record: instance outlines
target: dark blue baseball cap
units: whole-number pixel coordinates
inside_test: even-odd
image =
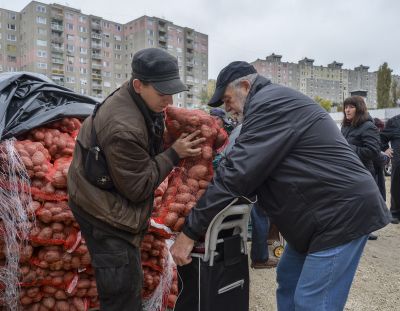
[[[217,107],[223,104],[222,99],[226,88],[228,84],[239,78],[252,74],[257,73],[256,69],[248,63],[243,61],[236,61],[229,64],[229,65],[222,69],[217,78],[216,85],[216,89],[213,95],[208,104],[209,106],[213,107]]]

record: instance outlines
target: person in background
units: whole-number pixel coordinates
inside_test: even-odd
[[[373,160],[374,169],[375,173],[375,179],[382,196],[386,202],[386,194],[385,175],[384,171],[385,165],[389,164],[390,158],[385,152],[381,151],[378,157]],[[384,128],[384,122],[378,118],[374,118],[374,124],[381,133]]]
[[[268,235],[270,227],[269,219],[264,209],[258,207],[258,201],[253,206],[251,211],[249,229],[251,236],[251,242],[252,242],[250,255],[252,268],[257,269],[273,268],[277,266],[278,259],[271,257],[270,258],[268,244]],[[238,136],[239,136],[242,127],[241,123],[234,128],[229,137],[229,142],[225,149],[221,153],[220,161],[223,161],[229,157],[229,153],[232,149]]]
[[[201,154],[201,149],[197,147],[205,138],[194,139],[199,131],[189,135],[184,134],[169,148],[164,151],[162,138],[164,130],[163,110],[172,103],[172,94],[188,90],[180,80],[177,59],[161,49],[150,48],[139,51],[134,55],[132,62],[132,77],[106,99],[92,116],[85,120],[81,128],[68,174],[69,205],[79,225],[89,251],[94,269],[101,310],[112,311],[142,311],[141,293],[143,277],[140,254],[140,247],[142,239],[147,230],[149,219],[151,213],[155,190],[171,171],[180,159]],[[89,173],[86,157],[92,149],[96,150],[96,164],[100,158],[106,160]],[[91,179],[100,170],[106,173],[94,183]]]
[[[356,153],[363,164],[375,179],[374,161],[380,156],[380,139],[378,130],[367,110],[367,107],[364,100],[361,96],[351,96],[343,101],[343,118],[341,132],[354,152]],[[371,233],[368,238],[370,240],[375,240],[379,237]]]
[[[388,120],[384,129],[381,133],[382,149],[386,151],[384,152],[391,157],[392,164],[391,181],[391,186],[390,190],[391,194],[391,202],[390,209],[392,216],[391,222],[394,224],[400,224],[400,115],[396,115]]]
[[[274,83],[257,73],[254,67],[247,62],[237,61],[229,64],[218,75],[215,92],[208,105],[214,107],[225,104],[225,110],[242,123],[242,129],[227,159],[219,165],[208,188],[187,217],[182,231],[177,237],[170,250],[176,265],[184,265],[191,262],[190,254],[196,241],[204,235],[212,219],[235,198],[257,196],[260,204],[287,242],[285,249],[277,268],[277,309],[283,311],[340,310],[344,308],[355,273],[369,233],[386,226],[390,221],[390,214],[373,178],[341,134],[337,126],[328,113],[311,99],[298,91]]]

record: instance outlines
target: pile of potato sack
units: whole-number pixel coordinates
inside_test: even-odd
[[[27,209],[29,232],[28,243],[21,242],[19,248],[19,270],[18,281],[20,286],[19,301],[22,310],[43,311],[49,310],[60,311],[83,311],[98,307],[98,298],[94,273],[91,264],[90,256],[79,228],[68,205],[67,186],[67,175],[81,121],[75,118],[66,118],[32,130],[15,141],[14,146],[28,174],[30,187],[26,190],[22,185],[19,190],[20,197],[31,195]],[[162,295],[160,310],[174,306],[178,293],[176,270],[168,249],[175,234],[181,230],[185,218],[205,191],[213,175],[212,165],[213,155],[227,143],[227,133],[219,128],[214,119],[203,111],[168,107],[166,113],[165,147],[169,147],[182,133],[191,133],[199,129],[206,140],[202,145],[202,154],[198,157],[182,160],[155,192],[154,206],[149,229],[143,240],[141,247],[141,254],[144,277],[142,294],[145,302],[152,299],[155,292]],[[0,265],[5,265],[7,254],[3,237],[7,232],[0,220]],[[0,184],[5,191],[9,190],[7,176],[0,175]],[[4,292],[5,284],[0,283],[0,295]],[[0,296],[0,305],[4,299]]]

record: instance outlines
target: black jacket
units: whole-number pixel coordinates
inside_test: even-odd
[[[271,83],[265,78],[258,76],[251,89],[244,108],[244,120],[242,130],[226,160],[220,164],[206,192],[188,216],[182,231],[191,238],[197,240],[204,235],[211,220],[220,211],[235,197],[257,195],[262,207],[266,207],[266,211],[272,222],[276,224],[287,242],[299,252],[303,253],[320,251],[346,243],[383,227],[389,222],[390,216],[373,178],[350,147],[333,120],[323,109],[309,98],[295,90]]]
[[[382,150],[384,151],[389,148],[389,141],[394,152],[392,160],[392,164],[394,168],[400,165],[400,115],[396,115],[388,120],[383,131],[381,133]]]
[[[376,175],[375,174],[373,161],[378,158],[381,150],[380,145],[380,141],[379,132],[377,128],[373,123],[373,119],[369,116],[368,120],[356,127],[350,126],[342,126],[341,131],[343,135],[346,139],[350,146],[356,153],[366,168],[371,172],[372,176]]]

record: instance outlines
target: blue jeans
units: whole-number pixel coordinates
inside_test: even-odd
[[[278,284],[277,295],[277,301],[278,311],[338,311],[344,308],[353,279],[362,253],[368,237],[367,235],[340,246],[317,252],[308,254],[301,254],[297,252],[287,244],[277,268],[277,280]]]
[[[267,214],[255,203],[251,211],[251,219],[252,239],[252,243],[250,256],[252,261],[258,262],[262,262],[267,261],[269,257],[268,250],[268,244],[267,242],[269,230],[269,220]]]

